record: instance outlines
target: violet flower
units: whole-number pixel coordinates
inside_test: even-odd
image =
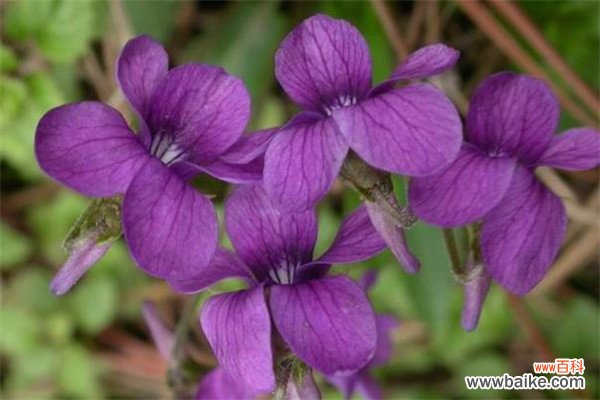
[[[386,246],[371,224],[365,208],[361,207],[345,219],[331,247],[318,259],[312,260],[317,233],[317,217],[313,209],[297,214],[282,213],[274,207],[260,185],[245,185],[235,189],[225,203],[225,226],[236,252],[219,249],[208,269],[194,280],[179,281],[174,287],[183,292],[199,291],[222,279],[239,276],[247,282],[249,289],[214,296],[205,303],[201,315],[202,328],[222,367],[232,379],[241,382],[255,393],[272,392],[275,387],[272,344],[273,336],[271,323],[292,352],[309,366],[325,374],[349,374],[362,368],[372,357],[376,348],[376,324],[372,308],[363,290],[347,276],[325,276],[333,263],[349,263],[367,259],[383,250]]]
[[[195,396],[196,400],[204,400],[233,399],[240,400],[257,398],[252,393],[245,389],[243,385],[229,377],[221,367],[216,367],[214,370],[203,376],[199,383]],[[172,360],[172,354],[175,338],[174,332],[165,323],[159,316],[154,303],[145,300],[142,311],[144,320],[148,328],[153,341],[163,359],[169,364]]]
[[[453,105],[441,91],[428,84],[415,84],[394,91],[394,82],[422,78],[437,74],[451,67],[458,60],[459,52],[441,44],[428,46],[413,53],[393,72],[388,80],[373,88],[371,81],[371,59],[366,41],[357,29],[346,21],[333,19],[324,15],[316,15],[304,21],[285,38],[276,55],[276,75],[285,92],[304,110],[276,134],[269,146],[265,157],[264,182],[266,190],[279,208],[297,211],[304,210],[312,206],[327,193],[337,175],[350,148],[372,166],[385,171],[412,176],[427,175],[438,171],[450,163],[459,151],[462,138],[460,118]]]
[[[262,167],[261,152],[271,131],[237,142],[246,126],[250,112],[250,98],[243,83],[220,68],[201,64],[186,64],[168,71],[168,55],[160,45],[147,36],[141,36],[127,42],[117,61],[117,79],[121,89],[138,116],[139,135],[135,135],[118,111],[102,103],[87,101],[60,106],[47,112],[37,126],[35,149],[39,165],[51,177],[82,194],[93,197],[106,197],[124,193],[122,216],[124,233],[132,256],[142,269],[151,275],[169,280],[196,275],[211,259],[217,246],[218,224],[214,209],[208,198],[186,183],[191,176],[202,171],[233,182],[257,181]],[[247,153],[245,158],[223,158],[231,147],[235,152],[244,149]],[[90,265],[81,265],[82,272]]]
[[[467,118],[467,136],[457,159],[446,169],[436,175],[412,179],[409,188],[409,199],[411,207],[418,216],[428,222],[445,227],[459,226],[482,220],[480,241],[483,262],[492,279],[514,294],[525,295],[543,278],[559,250],[565,232],[567,217],[561,200],[536,179],[533,173],[536,167],[543,165],[568,170],[586,170],[600,165],[600,132],[587,128],[572,129],[559,136],[554,136],[560,112],[557,100],[544,82],[527,76],[504,72],[488,77],[475,91]]]
[[[393,347],[390,336],[391,331],[398,328],[399,323],[393,316],[376,314],[377,336],[377,344],[376,351],[373,357],[365,367],[353,374],[348,376],[327,376],[327,379],[341,391],[345,399],[350,399],[355,392],[360,393],[362,397],[368,400],[378,400],[383,398],[378,384],[371,374],[371,368],[386,364],[390,360],[393,351]],[[368,271],[361,279],[359,283],[363,289],[367,293],[375,282],[377,274],[373,271]]]

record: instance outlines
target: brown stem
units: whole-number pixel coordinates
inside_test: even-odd
[[[393,47],[398,59],[403,59],[409,54],[405,43],[403,42],[402,37],[399,31],[392,15],[388,8],[387,4],[382,0],[371,0],[371,3],[378,17],[381,22],[390,42]]]
[[[521,68],[528,73],[545,80],[550,86],[559,99],[563,107],[582,123],[589,126],[597,126],[597,122],[592,118],[566,95],[562,88],[554,83],[545,72],[518,44],[485,7],[478,1],[462,0],[458,0],[457,3],[479,28],[483,32],[512,60]]]
[[[496,8],[506,19],[512,22],[512,26],[526,39],[530,42],[535,49],[540,53],[563,79],[578,97],[583,101],[590,111],[596,112],[600,107],[600,100],[593,90],[581,79],[548,42],[536,26],[519,7],[516,3],[504,0],[491,0],[490,4]]]

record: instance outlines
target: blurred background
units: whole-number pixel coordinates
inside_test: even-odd
[[[153,300],[166,321],[173,325],[184,301],[161,282],[147,277],[133,265],[122,242],[115,245],[70,293],[57,299],[48,292],[48,283],[66,257],[61,247],[62,239],[90,201],[50,181],[38,168],[33,152],[33,138],[37,121],[47,109],[68,102],[86,99],[108,102],[132,121],[132,115],[114,81],[114,61],[125,41],[137,34],[150,34],[166,46],[173,65],[188,61],[218,64],[245,80],[253,99],[252,129],[281,125],[297,111],[274,80],[273,57],[280,41],[298,22],[318,11],[349,20],[360,29],[370,45],[374,66],[374,81],[381,81],[406,54],[425,44],[443,42],[463,52],[456,69],[435,79],[464,114],[472,88],[488,74],[509,69],[546,78],[562,103],[561,130],[584,125],[598,127],[598,93],[600,82],[600,1],[471,2],[413,1],[386,3],[377,0],[349,2],[335,1],[167,1],[3,0],[0,4],[0,76],[1,186],[0,265],[2,306],[0,312],[0,395],[4,398],[168,398],[171,392],[165,378],[167,366],[153,346],[141,316],[142,300]],[[420,223],[408,233],[411,246],[423,263],[422,271],[413,277],[406,274],[387,250],[367,265],[379,270],[379,281],[370,295],[377,311],[395,315],[403,323],[393,332],[394,356],[389,365],[375,370],[386,398],[598,398],[599,352],[599,171],[566,172],[541,169],[540,178],[566,201],[570,221],[566,242],[547,278],[523,300],[509,296],[496,286],[492,287],[478,330],[468,334],[460,328],[461,289],[453,278],[440,231]],[[585,358],[586,391],[466,391],[463,376],[531,373],[533,361],[550,361],[557,357]],[[342,217],[360,202],[356,194],[339,184],[319,207],[321,219],[318,253],[330,243]],[[216,362],[196,325],[190,353],[199,373],[209,371]],[[214,195],[219,208],[228,187],[203,176],[196,181],[203,192]],[[337,267],[337,272],[359,276],[368,266]],[[318,377],[326,399],[342,397]],[[212,289],[211,293],[232,289],[237,283],[228,282]],[[403,179],[395,179],[398,195],[403,196]]]

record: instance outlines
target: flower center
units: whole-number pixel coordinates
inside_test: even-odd
[[[324,107],[325,113],[329,116],[336,110],[349,106],[357,104],[357,97],[350,95],[344,95],[339,97],[332,102],[328,105]]]
[[[160,160],[167,166],[179,161],[183,160],[185,156],[184,153],[175,142],[172,136],[161,132],[161,133],[154,135],[150,146],[150,150],[151,154]]]
[[[293,284],[294,282],[295,275],[300,265],[296,263],[294,264],[290,263],[286,261],[282,261],[279,266],[277,266],[269,270],[268,275],[272,282],[276,284],[280,284],[284,285]]]

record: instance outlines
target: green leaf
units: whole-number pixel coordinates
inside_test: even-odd
[[[7,3],[8,7],[4,21],[5,25],[4,29],[7,35],[12,38],[18,40],[26,40],[39,32],[50,17],[55,1],[20,0]]]
[[[69,306],[78,325],[85,331],[92,334],[100,331],[113,321],[117,307],[117,291],[115,285],[109,278],[101,276],[90,277],[78,285],[69,296]]]
[[[12,49],[8,47],[3,44],[0,44],[0,72],[10,72],[15,71],[18,66],[19,62],[17,58]]]
[[[88,46],[93,36],[95,23],[94,18],[94,2],[90,0],[81,0],[77,1],[65,0],[55,0],[51,15],[41,30],[37,32],[36,37],[37,43],[41,51],[50,62],[59,63],[70,63],[87,52]]]
[[[5,270],[18,263],[22,262],[27,259],[31,251],[31,245],[27,238],[11,228],[6,224],[0,221],[0,270]]]
[[[600,314],[598,305],[582,297],[574,297],[567,305],[566,315],[561,316],[559,320],[555,320],[551,325],[551,334],[550,339],[557,356],[569,358],[584,358],[586,362],[591,362],[599,359],[600,347],[598,339],[600,336]]]
[[[46,203],[44,207],[37,207],[29,210],[28,220],[41,247],[41,253],[53,264],[57,266],[62,265],[66,258],[66,254],[61,246],[62,241],[69,231],[70,227],[78,218],[86,207],[87,201],[85,198],[66,190],[63,190],[51,200]]]
[[[40,321],[28,310],[21,307],[5,306],[0,309],[0,324],[2,331],[0,335],[0,351],[4,354],[14,357],[24,353],[29,352],[36,348],[40,340]]]
[[[0,74],[0,129],[2,129],[3,135],[3,139],[7,132],[6,127],[10,121],[16,117],[23,108],[27,94],[27,88],[23,82]]]
[[[467,390],[464,379],[465,376],[501,376],[505,373],[511,374],[511,366],[506,358],[496,353],[485,353],[467,359],[457,366],[455,378],[455,387],[462,392],[464,396],[471,398],[482,398],[486,399],[493,398],[499,398],[503,390]]]
[[[19,89],[19,96],[23,96],[27,101],[21,99],[22,105],[16,109],[9,110],[10,119],[0,121],[0,127],[3,131],[3,142],[0,148],[0,155],[27,177],[34,178],[41,176],[34,154],[34,139],[35,131],[38,121],[47,110],[62,103],[63,98],[57,86],[51,76],[45,73],[35,73],[18,82],[19,86],[25,85],[25,92],[20,92],[24,89]]]
[[[78,398],[100,398],[101,394],[100,381],[99,383],[100,373],[97,361],[80,345],[74,344],[65,348],[61,354],[61,361],[60,368],[57,372],[57,382],[63,394],[67,396]]]
[[[223,66],[228,72],[241,78],[247,86],[255,105],[260,103],[265,93],[273,83],[274,77],[274,54],[285,33],[286,28],[284,19],[278,11],[278,2],[267,2],[245,1],[232,4],[232,12],[211,29],[210,28],[197,40],[191,42],[185,50],[182,59],[186,61],[199,61]]]
[[[8,301],[26,308],[42,316],[46,315],[58,307],[58,299],[50,293],[48,286],[51,278],[51,273],[47,270],[45,271],[39,268],[27,268],[22,271],[10,281]]]
[[[166,42],[175,28],[177,7],[182,4],[177,1],[149,1],[127,0],[122,3],[133,28],[136,34],[147,34],[161,42]]]
[[[450,262],[445,249],[445,244],[440,230],[431,226],[419,222],[406,232],[409,247],[421,262],[421,271],[414,275],[406,275],[405,279],[414,302],[418,313],[428,325],[430,332],[437,344],[443,344],[451,324],[451,299],[455,285],[450,269]]]

